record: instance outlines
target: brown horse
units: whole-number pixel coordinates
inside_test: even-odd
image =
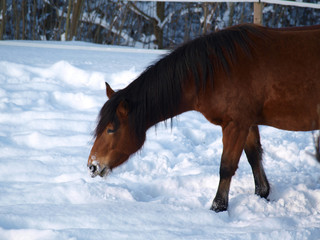
[[[220,168],[220,182],[211,209],[217,212],[226,210],[228,205],[228,196],[231,179],[237,169],[240,156],[244,149],[252,169],[255,185],[255,193],[266,198],[271,190],[262,165],[262,153],[258,125],[267,125],[286,130],[303,131],[319,129],[319,118],[317,111],[320,105],[320,26],[279,29],[272,29],[250,25],[240,25],[200,37],[181,46],[149,67],[134,81],[121,91],[114,92],[107,83],[107,95],[109,99],[101,109],[95,133],[95,141],[88,160],[88,167],[92,177],[105,176],[114,168],[125,162],[131,155],[141,148],[145,140],[146,132],[153,125],[187,111],[193,110],[201,112],[210,122],[221,126],[223,134],[223,149]]]

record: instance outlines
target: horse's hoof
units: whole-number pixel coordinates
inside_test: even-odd
[[[210,209],[210,210],[214,211],[218,213],[218,212],[222,212],[227,210],[227,204],[224,204],[220,202],[221,203],[214,201],[213,201],[212,205]]]
[[[262,198],[268,199],[266,198],[269,196],[270,188],[268,181],[267,184],[264,186],[257,187],[256,185],[255,190],[255,194],[261,197]]]

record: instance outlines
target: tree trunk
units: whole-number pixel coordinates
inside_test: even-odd
[[[113,38],[112,37],[112,30],[114,26],[114,24],[115,24],[117,20],[117,16],[116,11],[113,11],[112,15],[112,19],[110,24],[109,22],[109,28],[106,38],[107,43],[109,43],[109,39]]]
[[[36,40],[36,33],[37,21],[36,14],[37,8],[37,4],[36,0],[34,0],[33,3],[33,19],[32,34],[32,39],[35,40]]]
[[[65,40],[67,41],[70,39],[68,38],[69,30],[70,17],[72,5],[72,0],[69,0],[67,15],[66,23],[65,34]]]
[[[83,24],[81,24],[82,22],[84,12],[83,10],[83,6],[84,0],[81,0],[80,13],[79,12],[78,22],[75,35],[78,35],[81,39],[83,27]]]
[[[100,21],[94,35],[93,40],[94,43],[100,43],[99,39],[101,26],[102,22],[102,20],[104,19],[100,18]]]
[[[230,11],[229,16],[228,26],[232,26],[233,24],[233,20],[235,7],[235,3],[231,2],[228,4],[228,6]]]
[[[63,8],[61,14],[61,16],[59,16],[58,25],[58,30],[55,34],[54,39],[57,40],[61,40],[61,27],[63,19],[66,6],[66,4],[63,4]]]
[[[22,0],[21,13],[22,11],[22,40],[25,40],[25,0]]]
[[[75,35],[76,37],[78,23],[81,11],[82,4],[83,0],[77,0],[77,1],[74,5],[72,16],[72,18],[70,30],[69,40],[72,40]]]
[[[121,45],[120,44],[121,42],[121,38],[124,25],[127,18],[128,9],[128,5],[125,5],[124,13],[122,18],[121,20],[121,24],[118,30],[118,37],[117,41],[118,39],[117,44]]]
[[[203,25],[202,34],[206,34],[207,32],[207,25],[208,9],[208,3],[203,3],[203,6],[202,6],[204,14],[204,18]]]
[[[0,29],[0,40],[3,40],[3,36],[5,35],[5,31],[6,17],[6,0],[2,0],[2,19]]]
[[[47,28],[47,23],[46,18],[41,18],[41,23],[40,21],[39,26],[40,24],[43,31],[43,39],[45,36],[45,39],[47,39],[47,35],[46,33],[48,29]],[[48,5],[46,4],[44,4],[44,8],[42,8],[42,16],[45,16],[48,11],[47,10]]]
[[[17,3],[16,0],[13,0],[12,2],[14,11],[15,27],[15,35],[14,37],[16,40],[19,39],[20,35],[20,14],[17,7]]]
[[[246,3],[244,3],[242,4],[241,15],[240,20],[240,24],[244,23],[245,11]]]
[[[186,3],[186,7],[188,14],[184,14],[184,42],[188,41],[190,38],[190,33],[189,29],[190,31],[189,27],[188,16],[190,12],[190,3]]]
[[[165,2],[156,2],[156,11],[158,19],[162,22],[158,23],[158,21],[154,21],[154,28],[155,36],[157,40],[158,49],[162,49],[164,48],[163,41],[163,26],[159,26],[159,24],[162,24],[165,18]]]

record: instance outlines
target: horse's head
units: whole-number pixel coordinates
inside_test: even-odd
[[[98,175],[102,177],[106,176],[112,169],[120,165],[128,160],[129,156],[139,150],[143,144],[143,141],[139,141],[135,135],[135,132],[130,128],[129,119],[129,107],[125,100],[123,100],[117,106],[114,114],[116,114],[115,119],[117,120],[114,122],[107,122],[102,130],[98,133],[96,133],[96,138],[90,153],[88,160],[88,168],[92,178]],[[107,95],[109,100],[115,93],[106,82],[107,90]]]

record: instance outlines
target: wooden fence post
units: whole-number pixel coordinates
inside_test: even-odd
[[[261,25],[262,25],[262,19],[263,21],[262,12],[263,7],[261,2],[260,1],[258,2],[254,2],[254,24]]]

